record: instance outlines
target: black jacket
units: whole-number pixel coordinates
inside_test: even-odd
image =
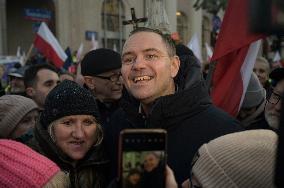
[[[230,133],[243,130],[237,121],[226,113],[214,106],[211,102],[206,85],[203,81],[198,81],[185,90],[179,91],[172,95],[164,96],[157,99],[148,117],[143,116],[142,114],[138,113],[138,105],[132,105],[132,103],[126,102],[122,103],[122,108],[115,113],[112,118],[111,124],[106,131],[106,142],[108,151],[111,159],[113,172],[114,177],[117,169],[117,152],[119,132],[126,128],[161,128],[167,130],[168,134],[168,164],[173,170],[178,184],[180,184],[189,177],[191,169],[191,161],[194,155],[202,144],[220,136]]]
[[[105,159],[105,154],[102,149],[101,145],[97,147],[93,147],[86,155],[83,159],[77,162],[76,166],[72,166],[72,160],[59,149],[54,143],[51,139],[47,130],[43,128],[39,121],[34,130],[34,138],[27,144],[32,148],[38,152],[45,156],[54,162],[59,166],[62,171],[69,173],[70,183],[71,181],[71,187],[78,188],[90,188],[88,187],[105,188],[107,185],[107,181],[108,171],[107,167],[109,167],[109,161]]]
[[[103,103],[98,100],[96,100],[98,107],[100,115],[100,119],[102,124],[103,129],[104,128],[109,125],[112,114],[119,108],[119,101],[110,103]]]

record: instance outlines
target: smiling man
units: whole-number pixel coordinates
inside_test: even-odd
[[[109,151],[112,151],[113,170],[116,171],[117,151],[118,136],[121,130],[127,128],[161,128],[167,130],[168,136],[168,164],[173,170],[177,180],[180,184],[188,177],[191,166],[190,163],[195,153],[202,144],[221,135],[237,131],[242,130],[237,121],[236,121],[224,112],[212,105],[210,98],[208,94],[206,85],[202,80],[198,80],[184,89],[174,82],[174,78],[178,72],[180,64],[173,41],[168,36],[163,34],[159,31],[147,28],[139,28],[131,33],[123,48],[122,57],[122,66],[121,71],[125,87],[129,93],[136,101],[140,105],[133,104],[132,100],[124,101],[121,109],[116,112],[112,117],[117,121],[111,121],[111,125],[106,132]],[[184,78],[190,78],[189,76]],[[188,81],[184,79],[184,82]]]

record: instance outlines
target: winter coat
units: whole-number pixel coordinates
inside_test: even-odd
[[[128,128],[161,128],[167,130],[168,138],[168,160],[167,164],[173,169],[178,184],[180,184],[184,181],[189,178],[191,169],[191,161],[201,145],[213,139],[226,134],[243,130],[237,121],[226,113],[214,106],[211,102],[206,85],[203,81],[197,81],[184,90],[178,90],[175,94],[161,97],[156,100],[148,116],[147,117],[139,112],[139,106],[128,102],[122,103],[122,108],[112,115],[111,125],[106,130],[106,139],[107,149],[111,159],[111,169],[114,170],[112,174],[114,177],[117,169],[117,157],[118,137],[121,130]]]
[[[105,157],[105,153],[103,150],[102,145],[97,146],[92,148],[91,149],[82,160],[78,161],[76,165],[72,165],[72,160],[57,147],[51,139],[47,130],[43,128],[39,121],[34,130],[34,138],[28,144],[29,146],[40,153],[56,163],[60,167],[63,172],[69,173],[70,183],[71,181],[71,187],[78,188],[88,188],[92,187],[97,188],[103,188],[107,187],[107,182],[106,178],[108,177],[107,172],[108,174],[109,161]]]
[[[105,128],[110,123],[110,119],[111,115],[119,108],[118,100],[117,102],[107,103],[103,103],[98,100],[96,100],[98,107],[99,110],[101,123],[103,128]]]
[[[242,127],[243,126],[246,130],[259,129],[267,129],[272,130],[272,129],[268,124],[265,119],[264,111],[266,103],[266,100],[264,100],[257,108],[255,112],[249,116],[244,119],[240,121]]]

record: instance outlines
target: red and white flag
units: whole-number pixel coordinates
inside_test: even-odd
[[[51,32],[48,27],[44,22],[42,22],[36,35],[34,42],[34,46],[48,59],[54,63],[54,64],[57,68],[61,68],[67,58],[67,56],[66,54],[60,45],[57,40]]]
[[[212,98],[215,105],[221,108],[230,114],[236,116],[241,106],[253,68],[260,44],[260,39],[264,37],[263,35],[251,33],[249,26],[249,1],[245,0],[229,0],[220,31],[211,61],[216,61],[217,63],[216,68],[213,74],[213,87],[211,93]]]

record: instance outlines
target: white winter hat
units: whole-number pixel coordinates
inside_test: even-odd
[[[274,171],[274,165],[276,157],[277,139],[277,135],[273,131],[267,130],[250,130],[226,135],[213,140],[208,143],[201,146],[198,152],[199,157],[192,168],[192,172],[202,186],[204,188],[269,188],[276,187],[273,185]]]
[[[258,78],[255,73],[252,73],[247,89],[245,95],[241,108],[249,108],[256,107],[261,104],[264,99],[265,101],[266,95],[266,94],[265,90],[261,84]]]

